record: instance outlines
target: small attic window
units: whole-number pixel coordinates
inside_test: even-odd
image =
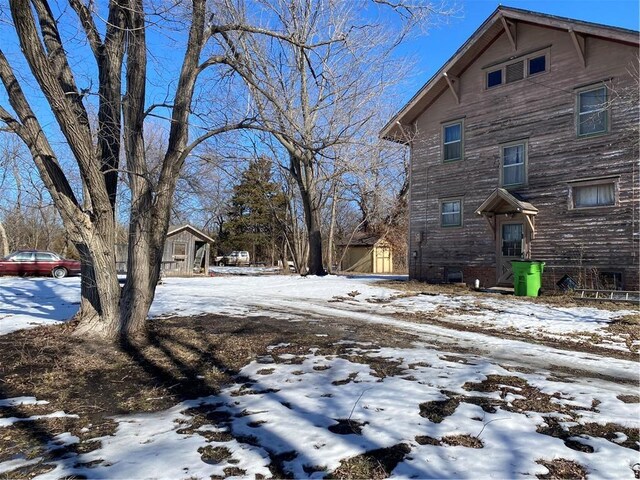
[[[529,72],[527,73],[531,76],[536,74],[546,72],[546,55],[529,58],[528,62],[528,66]]]
[[[547,49],[523,55],[515,59],[511,59],[498,65],[488,66],[486,72],[486,88],[490,89],[500,85],[514,83],[532,76],[548,72],[549,56],[548,46]]]
[[[491,88],[502,84],[502,69],[498,69],[487,74],[487,88]]]

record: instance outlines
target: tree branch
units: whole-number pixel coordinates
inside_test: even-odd
[[[89,44],[97,61],[101,58],[102,52],[103,44],[89,8],[79,0],[68,0],[71,6],[78,16],[87,38]]]
[[[56,157],[40,125],[24,94],[14,73],[3,52],[0,49],[0,78],[6,90],[10,104],[20,120],[21,124],[4,108],[0,106],[0,117],[21,139],[29,149],[45,185],[61,213],[77,225],[81,213],[79,204],[64,173],[60,167]]]

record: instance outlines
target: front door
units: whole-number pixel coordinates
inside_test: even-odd
[[[497,285],[513,285],[513,274],[511,260],[522,260],[525,247],[525,229],[524,222],[510,221],[504,221],[499,223],[499,236],[497,258]]]

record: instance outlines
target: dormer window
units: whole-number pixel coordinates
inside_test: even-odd
[[[528,59],[528,75],[531,76],[540,73],[546,72],[546,55],[542,55],[540,56],[532,57]]]
[[[503,84],[507,84],[519,81],[534,75],[537,75],[548,71],[548,57],[549,55],[548,50],[543,53],[539,51],[529,54],[486,68],[486,88],[490,89]]]
[[[502,84],[502,69],[499,69],[494,71],[490,72],[487,73],[487,88],[491,88]]]

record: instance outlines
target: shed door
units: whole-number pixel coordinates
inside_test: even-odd
[[[522,259],[525,247],[525,230],[523,222],[502,222],[500,226],[500,241],[498,242],[497,267],[497,284],[513,286],[513,275],[511,261]]]
[[[388,247],[377,247],[375,250],[375,269],[374,273],[391,273],[391,249]]]

